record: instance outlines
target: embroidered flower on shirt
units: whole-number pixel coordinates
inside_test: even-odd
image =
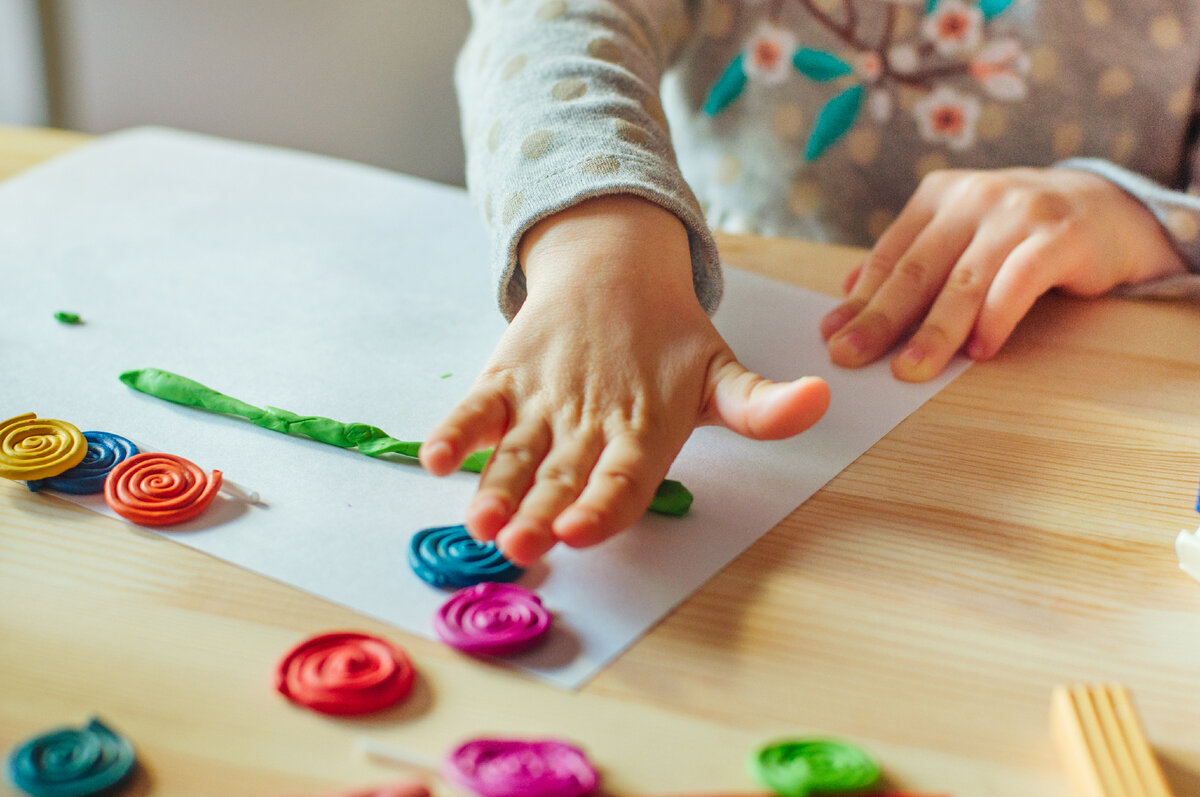
[[[795,34],[784,28],[763,24],[748,40],[743,51],[745,55],[744,70],[747,77],[772,86],[781,83],[792,73],[792,60],[797,48]]]
[[[978,6],[970,6],[960,0],[940,0],[925,17],[921,27],[924,37],[932,43],[938,54],[948,58],[974,51],[982,41],[983,13]]]
[[[977,97],[959,92],[949,86],[940,86],[914,104],[912,111],[922,136],[926,141],[945,142],[951,149],[962,150],[970,147],[975,142],[976,124],[982,107]]]
[[[789,0],[776,0],[760,5],[767,17],[716,81],[702,109],[713,117],[738,99],[750,81],[772,87],[797,76],[818,83],[836,82],[836,91],[817,113],[805,149],[805,158],[812,162],[856,126],[864,108],[876,123],[885,124],[894,119],[895,93],[900,87],[922,94],[911,110],[918,130],[924,140],[961,151],[975,144],[977,119],[982,109],[978,91],[998,100],[1014,101],[1026,98],[1030,59],[1017,40],[1009,38],[989,40],[989,22],[1008,9],[1015,0],[842,0],[838,3],[791,0],[842,45],[831,50],[803,46],[781,23],[783,7]],[[884,30],[881,35],[876,21],[865,22],[859,4],[873,1],[883,5]],[[915,30],[901,28],[900,5],[918,6],[923,16]]]
[[[968,65],[968,73],[977,80],[990,95],[1000,100],[1021,100],[1026,96],[1027,88],[1025,80],[1030,70],[1030,58],[1021,48],[1020,43],[1013,39],[1002,39],[990,43],[977,53]]]

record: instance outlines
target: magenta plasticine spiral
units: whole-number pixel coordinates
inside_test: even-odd
[[[542,639],[549,629],[552,617],[534,593],[515,584],[484,582],[455,592],[440,608],[434,618],[434,631],[446,644],[468,653],[484,655],[508,655],[530,647]]]
[[[334,632],[316,636],[302,642],[287,653],[276,668],[275,688],[294,702],[322,713],[337,715],[359,715],[385,709],[399,702],[410,692],[415,676],[413,668],[403,650],[380,638],[357,632]]]
[[[595,791],[600,777],[580,749],[561,741],[480,738],[466,742],[451,752],[444,763],[444,773],[449,780],[484,797],[580,797]]]

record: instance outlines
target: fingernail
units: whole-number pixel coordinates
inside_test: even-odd
[[[850,353],[856,356],[861,356],[866,350],[867,342],[864,335],[859,330],[851,330],[845,334],[835,337],[832,343],[843,349],[848,349]]]
[[[845,309],[836,309],[825,316],[819,326],[820,332],[823,338],[827,340],[840,329],[853,317],[853,313]]]
[[[555,534],[562,537],[570,537],[591,531],[594,527],[598,526],[599,522],[595,512],[578,507],[572,506],[563,511],[555,521],[553,527]]]
[[[468,528],[474,536],[484,539],[492,539],[508,520],[510,515],[506,501],[495,495],[483,495],[474,497],[468,506],[466,514],[468,522]]]
[[[425,456],[426,461],[434,461],[440,458],[448,457],[453,455],[453,451],[449,443],[442,441],[438,441],[425,445],[422,452]]]
[[[927,356],[927,352],[924,347],[917,344],[910,344],[904,348],[898,357],[902,364],[906,366],[913,367],[919,366]]]

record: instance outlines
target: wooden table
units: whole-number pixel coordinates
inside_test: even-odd
[[[754,791],[743,764],[751,747],[777,735],[825,733],[856,740],[875,753],[898,787],[958,797],[1060,797],[1067,794],[1046,726],[1050,687],[1063,682],[1116,681],[1131,686],[1147,731],[1179,796],[1200,795],[1200,587],[1177,568],[1172,539],[1181,528],[1193,527],[1200,449],[1200,310],[1194,304],[1077,300],[1045,297],[996,360],[969,370],[789,516],[578,693],[563,692],[497,666],[485,665],[185,547],[5,481],[0,492],[0,746],[98,713],[134,739],[143,766],[126,794],[221,796],[319,793],[396,779],[404,774],[355,754],[354,739],[364,735],[436,760],[456,742],[477,733],[563,736],[579,742],[603,770],[609,794],[640,795]],[[281,653],[308,633],[355,627],[395,638],[410,652],[421,674],[415,696],[398,708],[369,719],[335,720],[294,708],[270,690],[271,669]],[[859,251],[790,241],[725,236],[720,242],[729,263],[832,293]],[[0,177],[87,141],[74,133],[0,129]],[[20,279],[20,264],[4,263],[5,283]]]

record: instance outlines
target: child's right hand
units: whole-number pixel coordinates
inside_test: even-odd
[[[447,475],[473,450],[496,446],[466,513],[466,526],[478,539],[495,540],[502,553],[520,565],[535,561],[560,541],[577,548],[598,543],[631,524],[645,511],[670,465],[695,427],[716,423],[755,440],[792,437],[815,423],[828,407],[829,389],[822,379],[806,377],[790,383],[774,383],[743,368],[703,311],[693,291],[687,232],[672,213],[644,199],[623,195],[590,199],[541,221],[525,234],[520,248],[528,295],[470,392],[431,433],[420,450],[421,463],[434,474]]]

